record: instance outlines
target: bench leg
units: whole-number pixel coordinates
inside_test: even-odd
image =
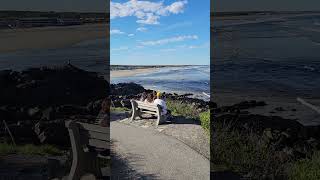
[[[161,122],[161,116],[158,116],[157,118],[156,127],[158,127],[158,126]]]
[[[70,172],[68,180],[78,180],[84,175],[88,173],[92,173],[96,178],[98,178],[102,177],[102,174],[99,162],[97,159],[95,154],[91,153],[84,153],[82,157],[80,158],[73,158],[72,166]]]
[[[84,152],[82,145],[80,143],[80,137],[78,124],[74,122],[70,121],[66,122],[66,124],[68,128],[71,144],[72,150],[72,165],[68,178],[70,180],[79,180],[84,174],[88,173],[92,173],[96,176],[98,177],[102,175],[101,172],[101,168],[100,170],[99,164],[97,164],[96,154],[94,153],[88,152]]]

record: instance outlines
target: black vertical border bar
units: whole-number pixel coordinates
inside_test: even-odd
[[[214,120],[214,113],[213,109],[215,108],[214,97],[214,83],[213,78],[214,80],[214,51],[213,30],[214,24],[213,22],[214,18],[213,13],[214,9],[213,7],[214,3],[212,2],[215,0],[210,0],[210,24],[210,67],[210,102],[209,106],[210,110],[210,135],[209,139],[210,145],[210,179],[214,179],[213,175],[212,158],[212,152],[213,154],[212,148],[212,144],[214,132],[214,128],[213,124]]]
[[[109,131],[109,146],[110,154],[109,152],[110,157],[111,157],[111,128],[110,124],[111,118],[111,113],[110,115],[111,109],[111,97],[110,99],[111,93],[111,88],[110,69],[110,6],[111,0],[106,0],[106,23],[106,29],[105,33],[106,37],[106,61],[105,59],[106,67],[105,74],[104,78],[108,81],[107,98],[108,96],[109,106],[108,117],[109,117],[108,121]],[[109,171],[109,177],[105,178],[106,179],[110,180],[112,176],[111,166],[112,164],[111,158],[110,159],[110,161],[108,161]]]

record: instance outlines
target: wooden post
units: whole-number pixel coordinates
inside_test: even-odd
[[[12,137],[12,134],[8,126],[7,125],[6,121],[4,119],[3,121],[4,125],[9,134],[14,145],[15,147],[16,145],[13,135]]]

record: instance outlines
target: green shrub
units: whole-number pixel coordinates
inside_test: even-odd
[[[320,178],[320,151],[318,151],[314,153],[311,158],[308,158],[295,162],[289,172],[289,176],[291,180],[319,180]]]
[[[5,143],[1,143],[0,146],[0,155],[15,153],[16,151],[16,150],[13,145],[12,145]]]
[[[210,131],[210,111],[208,111],[200,113],[199,118],[201,122],[201,125],[206,131],[207,132],[209,133]]]
[[[199,112],[191,105],[184,103],[183,103],[179,101],[168,100],[166,103],[168,109],[171,110],[172,115],[177,116],[183,116],[188,118],[197,119],[199,118]]]
[[[60,155],[63,153],[59,149],[51,145],[41,145],[37,146],[32,144],[21,145],[15,146],[11,144],[3,143],[1,143],[0,146],[0,155],[12,154],[16,153],[16,154],[35,155]]]
[[[125,112],[130,111],[130,109],[123,107],[111,107],[110,110],[112,112]]]
[[[240,132],[231,128],[230,124],[214,123],[213,126],[213,130],[211,134],[211,160],[214,165],[221,168],[221,169],[230,170],[239,174],[245,177],[249,177],[255,179],[281,179],[286,177],[286,170],[290,163],[290,158],[283,153],[276,151],[266,143],[263,141],[261,137],[257,135],[252,133],[248,133]]]

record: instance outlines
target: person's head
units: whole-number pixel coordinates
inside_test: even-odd
[[[158,91],[156,95],[157,99],[161,99],[161,92]]]
[[[156,99],[156,96],[157,92],[155,91],[152,92],[153,98],[154,99]]]
[[[143,92],[141,96],[141,101],[144,101],[147,97],[147,93],[145,92]]]
[[[101,107],[101,111],[105,113],[111,112],[110,111],[110,107],[111,101],[109,97],[106,97],[102,102]]]
[[[147,95],[147,101],[151,103],[153,102],[153,93],[152,95],[151,93]]]

